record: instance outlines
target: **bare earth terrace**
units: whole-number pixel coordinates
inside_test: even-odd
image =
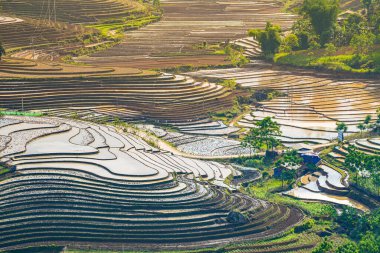
[[[120,44],[108,50],[94,54],[90,57],[82,57],[77,61],[106,66],[133,66],[146,69],[173,67],[180,65],[216,65],[224,63],[224,56],[210,54],[210,52],[200,51],[193,46],[204,42],[211,43],[218,43],[244,38],[248,27],[263,27],[268,20],[287,28],[291,26],[295,16],[281,12],[281,4],[271,0],[250,1],[246,0],[228,1],[203,1],[195,0],[187,1],[181,0],[177,1],[163,0],[161,3],[164,15],[161,21],[147,26],[141,29],[125,33],[125,40]]]

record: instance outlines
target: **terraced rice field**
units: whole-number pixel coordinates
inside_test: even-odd
[[[264,27],[266,22],[271,20],[285,28],[290,27],[296,16],[281,12],[281,4],[270,0],[261,0],[253,2],[248,0],[225,1],[177,0],[162,0],[161,5],[163,9],[164,16],[161,21],[135,31],[127,32],[124,42],[106,51],[97,53],[89,57],[81,57],[78,61],[94,64],[113,66],[133,66],[146,69],[173,67],[181,65],[215,65],[224,63],[224,56],[213,54],[212,50],[199,50],[195,46],[207,42],[208,44],[232,41],[246,37],[247,28],[257,28]]]
[[[211,70],[204,70],[188,74],[198,78],[213,78],[234,79],[242,86],[257,89],[270,89],[280,91],[285,95],[261,103],[256,107],[252,107],[252,111],[239,121],[239,127],[253,127],[254,122],[268,116],[272,116],[280,124],[283,134],[280,138],[284,144],[292,145],[299,142],[305,142],[317,144],[326,143],[337,138],[336,127],[337,122],[345,122],[348,126],[348,133],[358,133],[357,124],[363,121],[367,114],[376,117],[376,109],[380,107],[380,90],[378,81],[370,80],[340,79],[329,75],[317,74],[301,70],[295,71],[278,70],[265,63],[257,62],[246,68]]]
[[[11,0],[7,1],[3,1],[1,5],[3,15],[0,19],[0,33],[2,36],[1,40],[7,51],[15,57],[29,59],[36,59],[44,61],[59,61],[62,56],[80,49],[91,49],[95,50],[97,46],[111,42],[109,37],[106,41],[105,36],[111,36],[115,35],[116,31],[110,33],[91,28],[94,25],[98,25],[111,26],[117,23],[122,24],[128,20],[140,19],[150,15],[152,7],[148,4],[133,0],[128,1],[120,0],[109,0],[105,1],[99,0],[80,1],[74,0]],[[17,17],[12,22],[10,17]]]
[[[303,176],[300,180],[302,185],[284,193],[286,195],[302,199],[314,201],[320,201],[329,202],[342,205],[346,205],[354,207],[366,211],[370,210],[365,205],[347,197],[349,192],[348,181],[348,173],[342,174],[335,169],[329,165],[321,164],[319,167],[322,172],[316,172],[311,174],[307,174]]]
[[[109,0],[105,1],[99,0],[89,0],[85,1],[67,0],[46,1],[44,0],[11,0],[2,2],[2,13],[8,13],[23,17],[71,23],[95,23],[100,20],[104,20],[118,18],[122,18],[129,15],[131,11],[138,11],[141,6],[137,1],[127,1]]]
[[[56,118],[6,116],[0,119],[0,154],[2,163],[14,168],[13,175],[0,181],[0,234],[1,238],[0,249],[8,249],[31,245],[68,245],[74,247],[91,243],[92,247],[105,246],[109,249],[146,248],[177,248],[180,242],[183,248],[210,246],[229,242],[264,238],[282,232],[300,221],[303,216],[300,210],[251,198],[240,193],[227,194],[223,187],[217,187],[235,170],[230,166],[215,162],[208,162],[176,156],[157,150],[132,134],[125,134],[110,126]],[[232,210],[244,214],[244,218],[232,219]]]
[[[4,15],[0,17],[0,26],[1,42],[7,51],[18,50],[29,48],[34,48],[43,46],[47,46],[51,47],[50,52],[54,51],[55,53],[59,53],[63,47],[69,48],[70,47],[78,47],[78,42],[74,42],[77,36],[85,33],[85,29],[81,27],[73,25],[69,25],[58,23],[49,23],[38,20],[23,17],[19,18],[20,17],[15,18]]]
[[[219,158],[238,157],[242,155],[248,155],[252,152],[250,149],[241,147],[240,141],[235,140],[228,138],[225,136],[213,136],[213,131],[218,132],[218,129],[213,129],[213,127],[206,125],[206,130],[199,130],[202,134],[197,131],[197,134],[191,134],[180,128],[178,132],[167,131],[161,128],[151,125],[144,124],[137,126],[140,128],[151,133],[176,147],[178,151],[188,154],[208,158]],[[198,126],[191,123],[183,123],[187,126]],[[175,122],[173,125],[178,126]],[[225,135],[224,131],[221,135]]]
[[[350,141],[349,144],[355,146],[357,150],[366,154],[371,155],[380,155],[380,138],[365,138],[361,139],[358,139]],[[331,157],[341,162],[344,162],[345,157],[348,153],[348,144],[346,144],[341,147],[337,146],[334,148],[332,152],[328,154]]]
[[[8,59],[0,65],[1,90],[0,97],[0,108],[6,108],[18,110],[39,110],[48,111],[51,115],[69,116],[74,111],[92,112],[96,115],[107,115],[124,119],[147,119],[160,120],[165,122],[194,120],[206,118],[209,112],[228,108],[232,102],[232,94],[221,86],[206,82],[198,82],[189,77],[128,68],[115,67],[103,68],[73,66],[61,64],[45,64],[23,60]]]

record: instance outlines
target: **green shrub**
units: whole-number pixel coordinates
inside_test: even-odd
[[[301,233],[312,228],[315,224],[315,220],[314,219],[310,219],[308,220],[304,223],[300,225],[295,227],[294,230],[295,233]]]
[[[234,89],[240,88],[240,86],[236,81],[235,79],[225,79],[227,80],[223,80],[223,81],[218,83],[218,84],[227,88],[231,90],[236,90]]]

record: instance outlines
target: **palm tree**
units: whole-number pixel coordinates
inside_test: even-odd
[[[0,62],[2,60],[2,56],[6,55],[6,53],[4,48],[1,42],[0,43]]]

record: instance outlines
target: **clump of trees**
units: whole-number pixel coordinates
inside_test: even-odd
[[[314,50],[322,48],[329,55],[333,55],[339,47],[350,46],[358,57],[353,59],[348,65],[365,65],[365,67],[371,67],[374,63],[366,56],[371,50],[376,42],[380,42],[380,37],[379,33],[380,27],[380,0],[362,0],[363,6],[366,10],[365,14],[357,13],[350,13],[340,20],[338,20],[339,8],[339,0],[303,0],[302,6],[299,9],[299,14],[302,18],[297,21],[289,32],[283,33],[280,27],[271,23],[267,23],[265,29],[251,29],[247,33],[259,41],[262,51],[265,56],[270,57],[279,52],[290,52],[300,50]]]
[[[369,213],[362,213],[351,207],[343,207],[341,214],[336,219],[342,230],[351,240],[345,243],[337,245],[335,242],[326,238],[311,252],[314,253],[324,253],[328,252],[333,253],[376,253],[380,252],[380,229],[379,225],[380,221],[380,209],[378,209]]]
[[[240,86],[236,81],[236,79],[226,79],[218,83],[220,85],[225,87],[230,90],[235,90],[239,88],[240,88]]]
[[[359,176],[361,177],[364,184],[369,183],[366,181],[371,180],[373,184],[376,188],[377,194],[380,195],[380,156],[369,155],[359,151],[354,146],[350,145],[348,148],[348,153],[346,156],[344,164],[345,168],[355,175],[355,181],[357,185],[360,185]]]
[[[0,41],[0,61],[1,61],[3,56],[7,54],[6,53],[5,49]]]
[[[317,36],[320,45],[325,45],[329,41],[334,31],[334,26],[336,22],[339,10],[339,0],[305,0],[300,10],[300,14],[302,14],[305,19],[309,20],[313,30]]]
[[[280,169],[281,169],[281,171],[282,189],[284,186],[284,181],[287,180],[289,181],[295,179],[297,175],[297,171],[298,167],[300,167],[303,161],[303,160],[300,156],[296,150],[291,149],[286,151],[285,151],[281,158],[276,161],[276,167]]]
[[[227,56],[227,58],[231,63],[234,67],[241,67],[249,63],[249,59],[243,54],[244,50],[243,48],[235,47],[234,46],[229,44],[229,45],[226,46],[224,50]]]
[[[265,117],[264,119],[260,120],[255,123],[255,127],[251,128],[249,132],[243,139],[241,143],[243,147],[251,148],[249,150],[265,150],[267,156],[269,150],[274,151],[272,150],[280,144],[280,143],[276,136],[280,136],[282,133],[280,129],[280,125],[270,117]]]
[[[272,56],[276,53],[277,53],[281,44],[281,29],[280,27],[269,22],[268,21],[264,30],[260,29],[252,29],[248,31],[248,35],[253,37],[260,43],[262,52],[266,56]]]
[[[362,133],[365,131],[369,131],[380,132],[380,108],[378,108],[376,112],[377,113],[376,118],[374,121],[371,115],[367,115],[364,120],[357,125],[357,127],[360,131]]]

